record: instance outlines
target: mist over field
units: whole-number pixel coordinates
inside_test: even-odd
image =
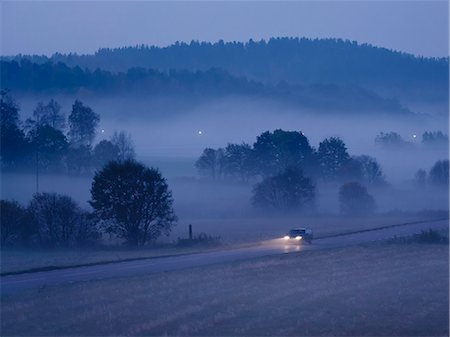
[[[1,24],[0,83],[0,336],[449,336],[449,2],[443,1],[325,1],[0,1]]]
[[[371,155],[379,161],[389,186],[368,188],[376,199],[378,212],[400,211],[415,212],[427,209],[442,210],[448,208],[447,190],[430,186],[425,190],[417,189],[413,182],[416,171],[422,169],[429,171],[435,162],[448,157],[448,147],[430,147],[421,143],[421,136],[425,131],[438,130],[448,134],[448,118],[438,113],[431,107],[411,116],[379,116],[375,113],[365,115],[340,111],[299,108],[273,101],[244,97],[229,97],[201,102],[187,102],[179,98],[119,96],[96,97],[89,94],[69,95],[41,95],[22,95],[17,96],[25,120],[26,113],[32,111],[38,101],[46,101],[53,97],[62,104],[62,109],[68,116],[74,99],[81,99],[101,116],[96,142],[110,138],[115,131],[122,130],[131,134],[136,150],[136,159],[146,164],[159,169],[167,179],[174,196],[176,212],[180,219],[180,229],[175,228],[171,237],[175,238],[184,233],[187,223],[202,224],[200,228],[204,231],[227,237],[236,228],[230,223],[240,218],[246,229],[251,231],[257,228],[245,219],[259,218],[267,216],[251,206],[251,198],[254,182],[242,183],[230,181],[216,182],[205,180],[196,172],[195,163],[204,149],[225,147],[229,143],[247,143],[252,145],[263,131],[279,129],[304,132],[315,149],[326,137],[340,137],[345,143],[351,155]],[[41,191],[56,192],[69,195],[89,209],[89,204],[92,175],[76,176],[42,174],[40,183]],[[2,193],[4,197],[14,199],[27,204],[35,190],[34,174],[6,173],[3,176]],[[340,185],[318,183],[317,211],[324,214],[339,213],[338,191]],[[406,149],[387,149],[376,145],[375,138],[379,133],[394,131],[416,146]],[[298,215],[292,215],[285,226],[299,222]],[[236,219],[226,224],[219,225],[221,219]]]

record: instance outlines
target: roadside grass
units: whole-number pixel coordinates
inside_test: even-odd
[[[373,216],[369,218],[349,218],[329,215],[310,217],[301,217],[294,219],[290,217],[277,217],[230,219],[209,219],[193,220],[186,222],[194,224],[194,237],[198,236],[200,232],[208,233],[209,240],[204,240],[206,244],[196,241],[197,244],[188,244],[184,238],[187,234],[187,226],[178,225],[171,238],[182,237],[178,241],[178,245],[166,241],[158,245],[135,248],[123,246],[105,246],[89,248],[56,250],[42,250],[2,249],[0,256],[2,274],[13,273],[32,270],[59,268],[100,263],[115,262],[132,259],[141,259],[162,256],[195,253],[226,247],[242,247],[257,242],[283,236],[290,228],[304,226],[312,228],[316,238],[341,234],[404,223],[437,219],[435,214],[397,215],[384,215]],[[221,247],[217,245],[220,236]]]
[[[297,227],[308,227],[313,229],[315,237],[324,236],[328,236],[356,231],[369,229],[397,224],[421,221],[434,220],[443,218],[442,213],[437,213],[423,214],[420,213],[416,214],[379,214],[368,217],[346,217],[333,214],[314,216],[307,216],[303,215],[293,216],[278,216],[231,218],[206,218],[196,219],[194,218],[186,219],[174,229],[174,234],[180,236],[187,232],[187,224],[193,224],[194,232],[204,232],[214,236],[220,236],[225,243],[243,243],[262,240],[267,240],[283,236],[289,229]]]
[[[412,243],[427,244],[444,244],[449,245],[449,234],[448,230],[437,230],[429,229],[427,230],[423,230],[420,232],[408,237],[395,237],[389,240],[390,243],[404,243],[408,244]]]
[[[103,263],[124,261],[125,260],[147,258],[194,253],[212,249],[212,247],[192,246],[178,247],[174,245],[162,245],[164,246],[132,248],[128,247],[99,247],[75,249],[37,249],[33,250],[11,249],[5,249],[1,251],[1,274],[12,273],[37,269],[46,269],[85,265]]]
[[[311,251],[234,263],[162,273],[149,276],[86,282],[46,288],[3,297],[2,306],[1,336],[118,335],[263,336],[333,335],[346,336],[376,335],[381,336],[428,336],[449,335],[449,264],[448,245],[432,244],[399,244],[377,243],[336,249]]]

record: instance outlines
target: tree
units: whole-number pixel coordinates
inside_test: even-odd
[[[360,162],[354,159],[355,158],[351,158],[343,164],[337,171],[335,177],[338,180],[346,182],[351,181],[363,181],[363,168]]]
[[[376,136],[375,139],[375,144],[383,148],[388,149],[410,149],[414,148],[414,144],[410,142],[405,141],[398,133],[394,132],[382,132]]]
[[[315,197],[315,187],[312,182],[311,179],[304,177],[302,171],[296,168],[287,168],[285,171],[275,176],[266,178],[261,182],[255,185],[253,192],[252,202],[254,206],[265,209],[272,210],[286,210],[290,211],[295,210],[302,210],[308,206],[312,207]]]
[[[252,148],[248,144],[242,143],[244,144],[228,144],[224,151],[224,170],[226,174],[232,177],[239,179],[243,181],[247,181],[254,173],[253,156]]]
[[[333,137],[326,139],[319,144],[318,155],[318,159],[320,167],[322,178],[329,180],[332,180],[338,178],[340,172],[346,164],[350,161],[350,157],[348,153],[344,142],[340,138],[336,137]]]
[[[256,141],[253,146],[254,150],[255,165],[263,176],[270,176],[281,172],[290,167],[301,167],[306,173],[313,173],[314,167],[314,151],[307,138],[302,132],[292,131],[286,131],[278,129],[272,133],[267,131],[258,136]]]
[[[57,169],[61,167],[64,155],[67,153],[68,143],[64,134],[60,131],[48,125],[37,126],[29,131],[27,137],[31,146],[37,154],[38,161],[41,168],[49,170],[50,169]]]
[[[224,168],[224,149],[217,149],[217,150],[210,148],[206,148],[203,152],[199,159],[196,161],[195,165],[198,170],[200,174],[205,175],[210,177],[214,180],[221,178],[223,174]]]
[[[102,140],[94,147],[93,154],[93,162],[95,167],[100,168],[110,162],[114,160],[118,160],[119,154],[119,148],[110,141],[106,140]]]
[[[76,100],[73,105],[71,114],[69,116],[69,131],[68,133],[69,139],[73,147],[87,146],[91,146],[96,134],[96,129],[100,120],[99,115],[93,111],[90,107],[86,106],[80,101]]]
[[[92,151],[90,146],[85,145],[81,145],[78,147],[69,146],[67,153],[67,166],[70,173],[79,174],[85,174],[91,172],[92,162]]]
[[[370,156],[364,155],[356,156],[352,158],[358,162],[361,168],[362,178],[363,182],[369,185],[382,185],[386,183],[382,169],[376,158]]]
[[[155,240],[163,233],[168,234],[177,219],[172,208],[173,198],[166,181],[156,169],[148,168],[142,164],[131,160],[124,161],[113,161],[108,164],[94,176],[91,191],[91,204],[95,211],[96,216],[100,219],[119,237],[124,239],[131,245],[143,245],[149,241]]]
[[[25,235],[26,220],[25,209],[15,201],[0,200],[0,224],[1,244],[3,247],[18,244],[22,240]]]
[[[431,184],[435,186],[446,188],[450,187],[449,186],[449,160],[438,160],[433,166],[430,170],[429,173],[429,179]]]
[[[36,128],[38,126],[42,126],[47,125],[62,132],[65,128],[65,116],[61,112],[61,107],[55,100],[51,99],[46,105],[42,102],[38,102],[36,107],[33,112],[33,118],[27,119],[26,123],[28,129]]]
[[[340,209],[342,214],[347,215],[367,215],[373,213],[375,210],[375,201],[373,197],[368,193],[366,188],[359,183],[355,182],[350,182],[342,185],[339,191],[339,195]]]
[[[422,189],[425,188],[426,184],[427,177],[427,173],[425,170],[421,169],[419,169],[415,174],[414,178],[414,182],[417,187]]]
[[[444,134],[440,131],[433,131],[435,132],[427,131],[429,132],[424,132],[422,135],[422,142],[423,144],[428,146],[443,147],[448,147],[448,144],[449,140],[448,136]]]
[[[52,247],[67,247],[76,245],[83,243],[79,238],[94,237],[96,232],[93,223],[88,224],[87,219],[86,212],[82,211],[73,199],[67,196],[61,195],[54,193],[39,193],[34,195],[28,207],[28,211],[30,214],[33,222],[38,230],[40,240],[42,244]]]
[[[111,143],[116,147],[118,151],[117,155],[117,159],[123,161],[128,160],[132,160],[136,157],[135,156],[134,144],[130,134],[123,132],[125,131],[122,131],[118,132],[114,132],[114,133],[111,139]]]
[[[0,107],[0,153],[2,166],[9,168],[16,168],[21,165],[24,164],[31,152],[30,147],[26,139],[23,131],[20,127],[19,112],[19,107],[13,98],[9,94],[9,90],[1,90]]]

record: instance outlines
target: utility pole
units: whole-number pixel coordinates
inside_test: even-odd
[[[39,193],[39,152],[38,145],[36,145],[36,177],[36,193]]]
[[[39,154],[40,134],[40,112],[38,111],[36,118],[37,122],[36,127],[36,170],[36,193],[39,193]]]

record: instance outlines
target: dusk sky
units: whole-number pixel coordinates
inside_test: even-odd
[[[43,54],[50,55],[56,52],[92,53],[103,47],[116,47],[143,44],[165,46],[177,41],[200,40],[204,41],[231,40],[245,41],[251,38],[257,40],[274,36],[336,37],[370,43],[379,46],[425,56],[448,56],[448,21],[449,14],[448,1],[370,1],[262,2],[118,2],[105,1],[99,2],[38,1],[33,2],[7,1],[1,3],[2,55],[23,54]]]

